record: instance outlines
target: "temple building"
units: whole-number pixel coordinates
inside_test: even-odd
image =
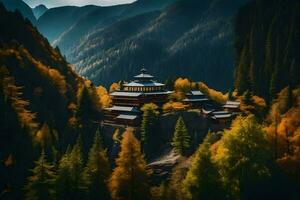
[[[106,109],[105,114],[105,118],[104,123],[122,125],[139,126],[141,119],[141,113],[140,109],[144,104],[151,103],[161,106],[168,101],[168,95],[173,92],[165,90],[165,84],[155,81],[153,76],[147,73],[146,69],[143,68],[140,74],[133,77],[135,80],[128,83],[125,83],[120,86],[120,89],[110,93],[112,100],[112,107]]]
[[[186,94],[186,98],[182,100],[184,104],[187,104],[190,108],[194,108],[201,107],[208,103],[209,103],[209,99],[200,91],[198,90],[193,90],[187,93]]]

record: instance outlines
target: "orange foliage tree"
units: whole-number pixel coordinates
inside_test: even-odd
[[[112,102],[112,101],[105,87],[101,86],[100,86],[96,88],[96,91],[99,97],[101,106],[104,108],[106,108],[110,106]]]
[[[292,91],[292,95],[291,97],[286,87],[278,94],[278,98],[273,103],[268,119],[269,124],[265,128],[268,135],[269,140],[272,145],[272,149],[274,153],[274,156],[278,163],[286,174],[291,178],[300,183],[300,90],[299,88]]]
[[[150,173],[146,168],[146,163],[143,155],[141,151],[140,143],[135,137],[132,129],[127,129],[123,135],[123,138],[121,142],[121,150],[118,157],[116,161],[116,167],[113,172],[108,184],[112,199],[117,200],[123,200],[150,199],[149,175]]]
[[[199,90],[200,90],[211,99],[216,102],[221,103],[225,103],[227,100],[227,95],[225,95],[222,93],[208,87],[205,83],[201,82],[199,84]]]
[[[110,93],[120,89],[120,84],[118,83],[112,83],[109,89],[109,91]]]

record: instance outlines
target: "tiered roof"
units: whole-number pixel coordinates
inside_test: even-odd
[[[186,97],[184,100],[183,98],[183,102],[192,102],[190,103],[197,102],[204,102],[210,100],[199,90],[195,90],[191,91],[187,93],[186,92]]]

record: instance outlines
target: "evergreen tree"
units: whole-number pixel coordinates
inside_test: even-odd
[[[174,135],[171,143],[174,148],[175,152],[181,155],[185,155],[190,146],[190,137],[187,129],[182,116],[180,116],[177,121],[176,123]]]
[[[79,133],[85,136],[83,142],[83,149],[85,153],[88,152],[88,148],[89,146],[92,142],[94,133],[96,130],[96,126],[95,121],[96,121],[100,120],[101,116],[100,115],[100,107],[101,107],[99,103],[100,101],[98,97],[94,88],[90,86],[86,85],[85,85],[81,91],[78,98],[78,107],[77,111],[76,116],[78,120]]]
[[[105,200],[105,199],[109,200],[109,193],[107,188],[106,181],[108,180],[110,173],[110,168],[106,150],[104,150],[101,143],[101,139],[99,130],[98,128],[94,138],[94,142],[90,150],[88,159],[87,164],[84,171],[89,192],[89,199],[101,199]]]
[[[153,146],[148,145],[151,144],[153,140],[154,142],[156,139],[155,134],[157,130],[156,131],[157,126],[157,122],[159,113],[157,110],[158,109],[157,105],[156,105],[152,103],[148,104],[145,104],[141,109],[143,112],[143,116],[141,126],[141,141],[143,150],[146,156],[148,157],[149,153],[150,154],[153,147]]]
[[[54,187],[55,173],[53,169],[53,166],[48,163],[45,157],[45,155],[44,151],[43,151],[39,159],[35,162],[35,166],[36,165],[32,171],[33,175],[28,178],[28,182],[25,188],[26,191],[25,198],[29,200],[42,200],[53,199],[54,197]]]
[[[211,152],[210,148],[213,137],[212,133],[208,133],[203,143],[199,147],[192,161],[192,164],[183,182],[183,190],[186,195],[186,199],[212,199],[210,200],[219,199],[224,199],[220,177],[217,168],[213,162],[211,156]]]
[[[56,181],[56,191],[57,199],[69,199],[80,200],[86,198],[87,189],[87,185],[86,180],[88,179],[84,176],[83,169],[82,146],[80,136],[77,141],[72,150],[66,153],[61,159],[59,164],[58,173]]]
[[[279,84],[278,82],[280,81],[278,80],[279,78],[278,70],[274,70],[276,71],[272,74],[271,83],[270,81],[269,95],[269,99],[270,103],[275,97],[276,99],[276,95],[279,90],[278,88],[280,87],[278,86]]]
[[[116,161],[116,166],[109,181],[109,188],[111,195],[112,199],[137,200],[143,199],[144,200],[150,199],[149,174],[149,172],[146,168],[146,163],[140,149],[140,143],[135,137],[132,129],[127,129],[123,136],[121,143],[121,150],[118,157]]]
[[[253,116],[249,116],[244,118],[240,117],[234,121],[231,129],[226,131],[225,132],[219,144],[215,158],[221,177],[222,181],[228,192],[231,199],[245,199],[242,197],[256,196],[251,192],[255,191],[255,187],[270,176],[270,169],[267,167],[271,157],[266,136],[262,129]]]

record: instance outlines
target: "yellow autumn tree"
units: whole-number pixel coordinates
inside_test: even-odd
[[[100,86],[96,88],[96,91],[99,97],[101,106],[104,108],[106,108],[110,106],[112,102],[111,98],[108,93],[105,87],[101,86]]]
[[[109,89],[109,91],[110,93],[120,89],[120,84],[118,83],[112,83]]]
[[[225,103],[227,100],[227,95],[225,95],[221,92],[220,92],[208,87],[205,83],[201,82],[199,84],[199,90],[201,91],[211,99],[216,102],[221,103]]]
[[[174,86],[175,91],[187,92],[191,90],[192,83],[191,82],[191,81],[186,78],[179,78],[175,81]]]
[[[150,172],[146,168],[146,163],[143,155],[141,151],[140,143],[135,137],[132,129],[128,129],[123,133],[123,138],[121,142],[121,149],[118,157],[116,161],[116,166],[109,181],[109,188],[112,200],[136,200],[141,199],[145,200],[150,199],[150,193],[149,178]]]

